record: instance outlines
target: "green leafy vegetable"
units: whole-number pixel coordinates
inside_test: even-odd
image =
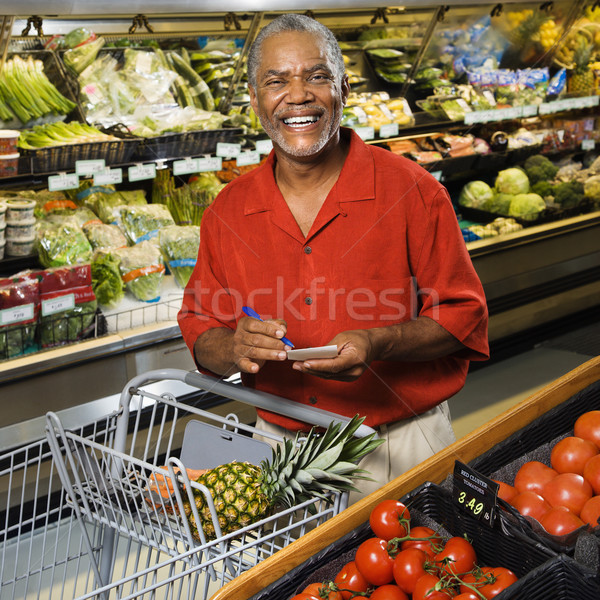
[[[500,171],[496,177],[495,186],[496,191],[500,193],[513,194],[525,194],[529,192],[530,186],[529,180],[525,172],[521,169],[517,167],[513,167]]]
[[[99,304],[108,308],[113,308],[117,306],[125,296],[125,284],[122,279],[120,269],[120,260],[119,256],[108,251],[104,250],[99,250],[94,253],[91,265],[92,285],[96,297]]]
[[[157,236],[160,229],[169,225],[174,225],[175,222],[170,212],[166,206],[162,204],[150,204],[141,206],[123,206],[120,211],[121,225],[129,240],[134,244]]]
[[[137,299],[148,302],[157,301],[160,297],[161,286],[164,277],[165,269],[160,250],[152,242],[145,240],[131,247],[116,249],[112,252],[120,258],[120,273],[128,291]]]
[[[46,268],[51,267],[89,263],[92,256],[92,248],[84,232],[77,222],[72,220],[66,220],[61,223],[45,223],[41,225],[38,247],[38,256],[41,264]]]
[[[513,217],[517,217],[526,220],[536,220],[540,214],[546,207],[544,200],[538,194],[532,193],[521,193],[514,196],[510,204],[508,214]]]
[[[199,227],[195,226],[182,226],[174,225],[160,229],[159,236],[159,245],[166,263],[173,274],[176,282],[183,289],[188,282],[194,269],[199,249],[200,238]]]
[[[493,200],[494,192],[488,184],[480,180],[475,180],[469,182],[463,186],[458,199],[458,202],[461,206],[485,210],[487,205]]]

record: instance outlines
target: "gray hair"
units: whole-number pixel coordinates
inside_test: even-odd
[[[262,47],[263,42],[270,36],[286,32],[302,32],[314,34],[323,40],[326,44],[328,56],[332,60],[335,80],[340,85],[345,72],[345,66],[341,50],[337,41],[331,30],[311,17],[299,14],[284,14],[274,19],[259,32],[249,51],[247,63],[248,83],[256,89],[256,80],[258,67],[260,63]]]

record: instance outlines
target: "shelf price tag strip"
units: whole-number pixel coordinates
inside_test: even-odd
[[[48,187],[49,191],[60,191],[72,189],[77,189],[79,186],[79,176],[75,173],[60,173],[48,177]]]
[[[118,184],[122,183],[122,168],[109,168],[104,171],[94,174],[93,184],[99,186],[103,185]]]
[[[149,163],[147,164],[140,164],[132,166],[128,168],[128,180],[131,182],[135,182],[144,180],[153,179],[156,177],[156,173],[157,167],[156,163]]]
[[[453,498],[456,505],[473,517],[493,527],[497,509],[497,500],[499,484],[484,476],[461,462],[456,460],[453,477],[454,482],[453,489]]]

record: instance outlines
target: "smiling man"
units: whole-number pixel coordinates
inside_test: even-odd
[[[363,142],[353,131],[339,127],[349,90],[341,49],[331,31],[310,17],[283,14],[261,30],[248,55],[250,101],[274,147],[265,164],[228,184],[203,216],[199,260],[188,285],[178,319],[185,340],[200,370],[224,376],[240,371],[245,385],[350,417],[358,413],[388,441],[360,463],[376,479],[370,487],[362,484],[363,492],[375,489],[454,441],[446,400],[463,387],[470,360],[484,360],[488,357],[486,304],[482,288],[468,255],[446,190],[428,172],[409,160]],[[288,361],[285,335],[299,348],[336,345],[337,357]],[[291,435],[306,425],[275,414],[259,410],[257,427]],[[242,306],[252,306],[265,321],[244,316]]]

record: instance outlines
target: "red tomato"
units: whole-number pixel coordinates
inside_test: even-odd
[[[344,600],[340,591],[331,591],[331,581],[326,583],[314,583],[310,584],[303,589],[303,593],[308,593],[313,595],[319,600]]]
[[[388,584],[379,587],[375,589],[373,593],[368,597],[372,600],[409,600],[409,596],[397,586],[392,584]]]
[[[561,506],[557,506],[552,508],[541,520],[540,522],[542,526],[549,534],[558,536],[565,535],[575,530],[584,525],[584,522],[576,515],[566,508]]]
[[[344,600],[348,600],[353,596],[354,592],[366,592],[368,588],[368,583],[358,569],[354,560],[349,562],[345,564],[335,577],[334,582],[338,587]]]
[[[553,447],[551,453],[551,466],[559,473],[564,473],[568,472],[582,474],[586,463],[589,459],[598,454],[598,448],[594,442],[573,436],[568,436],[557,442]]]
[[[600,454],[597,454],[589,459],[586,463],[584,467],[582,474],[585,480],[589,482],[592,487],[594,494],[600,494]]]
[[[540,494],[543,487],[547,482],[555,477],[558,473],[550,467],[539,461],[527,461],[519,469],[515,476],[514,483],[514,487],[521,493],[525,491],[532,491]]]
[[[432,558],[442,547],[442,538],[436,535],[434,530],[432,528],[425,526],[417,526],[410,529],[410,539],[402,542],[401,547],[402,550],[412,547],[417,547],[423,550]]]
[[[518,490],[513,486],[503,481],[497,480],[491,479],[499,484],[498,497],[506,501],[506,502],[510,502],[512,498],[518,494]]]
[[[443,571],[453,574],[462,574],[472,570],[476,562],[476,553],[471,543],[465,537],[456,536],[447,540],[442,550],[436,554],[434,558],[435,562]]]
[[[414,590],[417,580],[426,573],[424,566],[428,558],[428,554],[424,551],[415,547],[411,547],[400,551],[394,559],[393,576],[396,583],[403,591],[412,594]]]
[[[459,586],[462,593],[473,593],[472,588],[463,584],[468,584],[473,587],[488,600],[495,597],[517,580],[517,576],[511,571],[504,567],[481,567],[463,576],[462,579],[464,583]]]
[[[453,597],[453,600],[480,600],[480,596],[479,598],[475,593],[471,592],[462,592],[456,596]]]
[[[587,523],[593,527],[598,527],[598,520],[600,517],[600,494],[589,499],[584,505],[580,513],[580,517],[583,522]]]
[[[574,435],[581,438],[594,442],[599,449],[600,447],[600,410],[592,410],[594,411],[589,411],[579,416],[574,425]]]
[[[410,514],[408,508],[401,502],[396,500],[388,499],[377,504],[370,514],[369,522],[372,530],[377,537],[387,540],[397,537],[406,537],[409,526]]]
[[[387,548],[387,541],[380,538],[373,537],[368,539],[361,543],[356,552],[354,560],[358,569],[368,583],[378,586],[390,583],[393,579],[393,570],[394,560],[389,554]]]
[[[527,491],[519,494],[512,499],[511,504],[522,516],[529,516],[539,521],[546,512],[552,507],[543,497],[536,493],[531,491]]]
[[[591,485],[580,475],[573,473],[561,473],[545,485],[542,491],[542,495],[549,503],[552,507],[563,506],[567,508],[578,516],[583,506],[588,499],[592,497],[593,493]]]
[[[440,578],[432,574],[426,573],[417,582],[412,596],[412,600],[447,600],[452,597],[452,591],[444,585]]]
[[[319,600],[319,597],[305,592],[299,592],[301,593],[295,595],[290,599],[293,600]]]

